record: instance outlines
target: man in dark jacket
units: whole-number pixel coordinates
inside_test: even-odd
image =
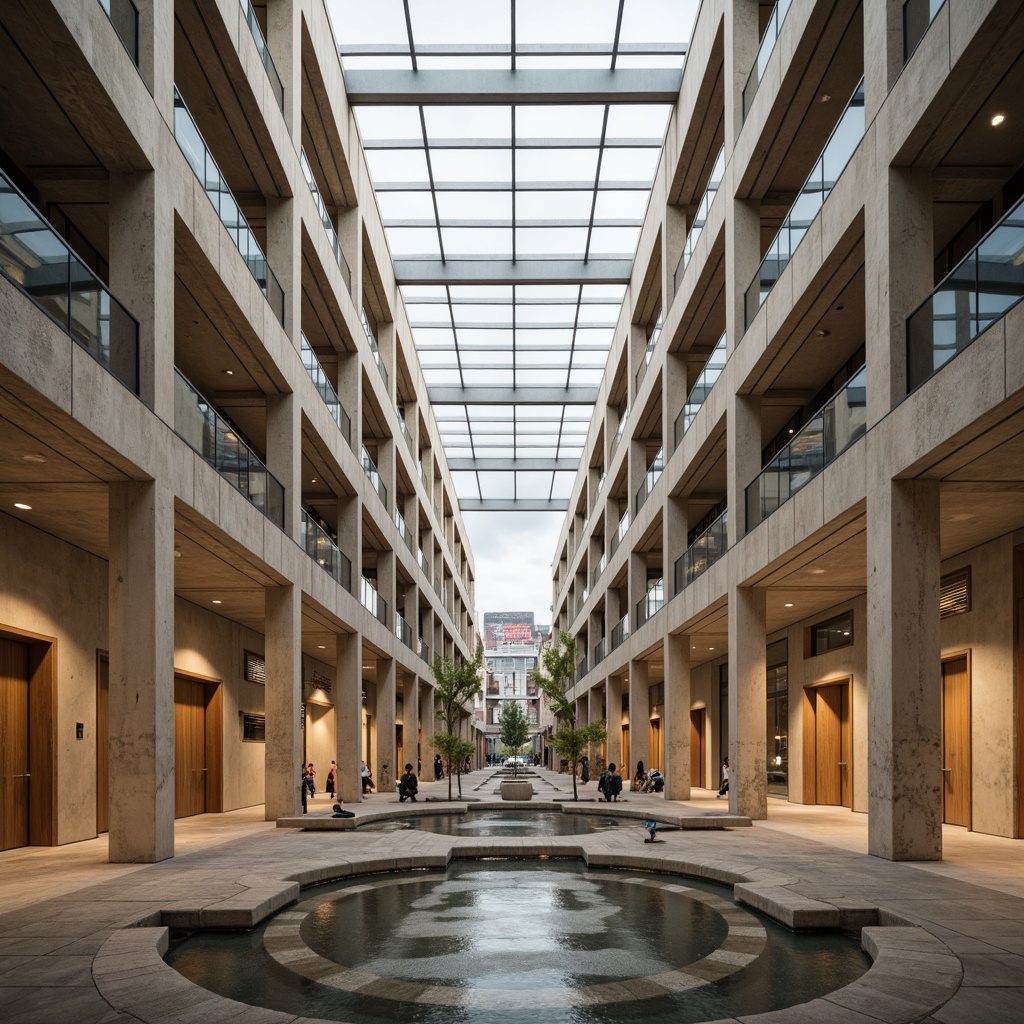
[[[405,765],[405,774],[401,777],[399,785],[399,796],[400,802],[404,802],[407,797],[416,803],[416,795],[418,791],[418,781],[417,777],[413,772],[411,763]]]

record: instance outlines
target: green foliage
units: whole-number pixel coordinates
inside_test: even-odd
[[[446,657],[436,657],[430,669],[435,681],[436,714],[441,730],[434,738],[434,745],[448,765],[448,798],[452,799],[451,769],[453,766],[458,777],[459,794],[461,798],[461,769],[466,757],[475,753],[475,745],[459,736],[459,728],[462,722],[471,717],[473,698],[482,691],[480,672],[483,662],[483,647],[478,643],[474,659],[456,663]]]
[[[518,756],[523,746],[528,740],[530,728],[526,715],[521,705],[517,700],[504,703],[499,721],[500,727],[500,740],[504,747],[510,755]],[[518,769],[518,762],[516,762],[513,771],[516,776]]]

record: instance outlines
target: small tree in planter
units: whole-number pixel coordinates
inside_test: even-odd
[[[480,672],[483,661],[483,648],[479,643],[473,661],[455,663],[449,658],[436,657],[430,669],[436,684],[435,696],[438,703],[436,714],[442,729],[433,737],[433,744],[448,766],[448,800],[452,799],[452,788],[451,779],[453,766],[458,778],[458,795],[461,800],[461,778],[463,763],[476,749],[474,744],[459,735],[459,725],[472,715],[472,699],[482,690]]]
[[[529,724],[521,705],[516,700],[504,703],[499,721],[500,727],[500,740],[507,753],[513,756],[513,776],[517,777],[519,753],[529,737]]]
[[[576,644],[574,638],[567,631],[560,631],[557,643],[543,652],[544,671],[535,670],[534,678],[549,704],[558,726],[551,738],[551,745],[559,756],[569,761],[573,779],[573,799],[578,800],[576,772],[580,759],[592,744],[604,742],[607,734],[604,720],[577,727],[575,702],[569,699],[567,695],[572,686],[575,667]]]

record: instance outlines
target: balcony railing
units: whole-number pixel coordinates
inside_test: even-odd
[[[606,645],[606,638],[602,637],[600,641],[593,647],[593,663],[595,667],[603,661],[605,657]]]
[[[410,626],[402,614],[396,611],[395,614],[395,634],[397,638],[411,650],[415,650],[413,633]]]
[[[673,296],[678,292],[684,272],[692,257],[707,220],[710,209],[721,183],[724,173],[724,145],[719,153],[710,175],[708,184],[699,203],[692,223],[685,240],[683,249],[673,277]]]
[[[177,142],[232,240],[279,321],[284,322],[284,294],[253,232],[211,154],[180,94],[175,87],[174,96],[174,134]]]
[[[364,309],[361,309],[361,320],[365,335],[371,351],[371,353],[384,381],[386,390],[389,385],[389,377],[376,339]]]
[[[351,421],[304,333],[302,332],[300,341],[302,363],[333,418],[350,446],[352,442]]]
[[[791,0],[779,0],[770,17],[760,44],[754,63],[743,90],[742,99],[742,115],[745,120],[757,90],[791,4]]]
[[[302,172],[313,198],[318,214],[340,270],[346,287],[351,295],[351,272],[344,254],[334,225],[313,174],[303,148],[300,152],[300,164]]]
[[[687,398],[683,408],[674,423],[674,447],[678,447],[685,433],[691,425],[711,390],[723,371],[727,360],[727,337],[724,331]]]
[[[645,596],[638,601],[636,607],[636,619],[638,630],[664,606],[664,592],[663,579],[659,579],[656,583],[650,586]]]
[[[234,427],[220,416],[210,404],[175,367],[175,401],[174,432],[187,443],[225,479],[273,522],[283,529],[284,517],[284,487],[267,469],[264,463],[237,434]]]
[[[378,592],[371,582],[364,577],[361,577],[360,596],[361,605],[369,611],[386,627],[388,626],[388,603]]]
[[[629,406],[627,405],[621,417],[613,440],[609,452],[609,464],[610,464],[624,433],[628,421],[629,413]]]
[[[370,456],[365,446],[361,446],[361,461],[363,470],[386,509],[388,506],[388,498],[387,489],[380,475],[374,462]]]
[[[107,15],[117,34],[136,67],[139,67],[139,35],[138,28],[139,16],[137,6],[130,0],[99,0],[100,5]]]
[[[770,246],[744,297],[744,327],[748,327],[790,260],[857,148],[864,134],[864,79],[858,85],[785,220]]]
[[[750,530],[773,512],[863,435],[866,429],[866,366],[860,369],[795,435],[746,489],[746,530]]]
[[[603,554],[591,574],[591,586],[595,588],[599,579],[607,565],[607,555]]]
[[[250,0],[240,0],[251,34],[265,69],[279,107],[283,113],[284,105],[284,88],[270,53]]]
[[[646,475],[636,495],[636,512],[639,513],[660,477],[663,470],[663,448],[658,451],[649,467]]]
[[[684,554],[677,559],[674,566],[674,593],[678,594],[712,565],[719,560],[726,551],[728,546],[727,530],[728,510],[725,510],[711,525],[697,537]]]
[[[0,172],[0,273],[28,297],[113,376],[135,394],[139,395],[138,344],[138,323],[4,173]]]
[[[903,61],[904,65],[908,62],[945,0],[906,0],[903,6]]]
[[[630,633],[629,615],[627,613],[613,628],[611,634],[611,650],[613,651],[619,647],[629,637]]]
[[[661,333],[662,327],[662,316],[660,313],[658,319],[649,339],[644,354],[643,359],[637,371],[635,378],[637,389],[640,386],[652,357]]]
[[[415,553],[416,548],[410,531],[402,515],[396,507],[394,514],[394,522],[399,533],[411,553]]]
[[[428,664],[432,662],[431,655],[431,651],[429,645],[421,638],[417,638],[415,651],[420,656],[422,660]]]
[[[628,533],[630,522],[630,511],[627,509],[623,514],[619,522],[615,533],[612,535],[610,543],[610,556],[613,557],[618,547]]]
[[[333,539],[302,509],[301,514],[301,544],[308,555],[315,561],[343,587],[351,593],[351,561],[342,553]]]
[[[908,395],[974,341],[990,326],[1024,298],[1024,198],[1014,205],[907,319],[907,389]]]

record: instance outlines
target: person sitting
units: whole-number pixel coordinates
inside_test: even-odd
[[[404,802],[407,797],[413,802],[417,802],[416,797],[418,790],[418,781],[417,776],[413,772],[411,763],[405,765],[405,773],[401,778],[399,784],[399,802]]]
[[[343,803],[339,795],[338,800],[332,805],[332,818],[351,818],[355,817],[354,813],[345,809]]]

